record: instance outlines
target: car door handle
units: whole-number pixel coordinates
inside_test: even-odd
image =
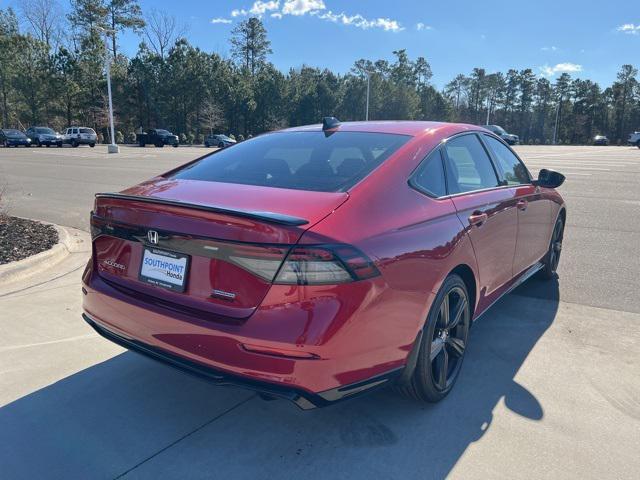
[[[474,211],[469,217],[468,220],[471,226],[472,225],[479,226],[486,221],[487,221],[488,217],[487,213],[482,212],[478,211]]]
[[[522,211],[526,210],[528,206],[528,201],[524,200],[519,200],[517,203],[517,208]]]

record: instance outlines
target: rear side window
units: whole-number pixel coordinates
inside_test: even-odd
[[[437,149],[426,158],[415,173],[410,182],[413,187],[431,196],[437,197],[446,196],[446,190],[445,177],[440,149]]]
[[[81,128],[80,131],[80,133],[87,134],[95,134],[95,131],[93,129],[87,128]]]
[[[503,174],[504,180],[507,185],[517,185],[530,183],[530,178],[525,166],[506,145],[492,137],[485,135],[484,138],[489,148],[493,153],[499,168]]]
[[[449,190],[450,194],[460,193],[489,188],[498,187],[498,179],[490,159],[475,133],[456,137],[450,140],[445,144],[446,160],[446,171]]]
[[[219,151],[172,174],[173,178],[243,184],[293,189],[331,192],[349,189],[387,159],[412,137],[404,135],[364,132],[336,132],[327,135],[323,132],[279,132],[260,136]]]

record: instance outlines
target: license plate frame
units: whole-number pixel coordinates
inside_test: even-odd
[[[191,258],[189,255],[157,248],[144,246],[143,249],[138,277],[141,282],[149,284],[169,290],[182,293],[186,290]],[[163,269],[153,264],[155,260],[164,261],[175,266],[172,269],[168,267]],[[144,264],[147,258],[152,262]],[[172,278],[175,275],[181,275],[180,277]],[[175,267],[183,267],[181,270]]]

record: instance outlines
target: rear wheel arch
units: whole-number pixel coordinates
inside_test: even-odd
[[[472,319],[476,309],[477,291],[478,287],[476,277],[471,267],[466,264],[459,264],[444,276],[443,282],[452,275],[458,275],[462,280],[466,286],[469,297],[469,302],[472,307],[471,314]],[[428,317],[425,317],[414,341],[413,346],[408,355],[403,373],[399,382],[401,385],[407,383],[413,374],[416,364],[421,342],[422,336]]]
[[[478,284],[476,276],[470,266],[466,264],[460,264],[447,274],[447,277],[454,274],[458,275],[462,279],[465,284],[469,296],[470,304],[472,307],[471,313],[472,319],[476,309],[477,295]]]

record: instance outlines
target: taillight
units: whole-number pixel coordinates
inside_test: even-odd
[[[376,276],[380,273],[371,260],[354,247],[346,245],[321,245],[323,246],[294,247],[287,256],[274,281],[275,284],[296,284],[300,285],[327,284],[338,284],[361,280]]]
[[[264,280],[271,282],[279,268],[287,252],[287,247],[254,245],[250,244],[243,245],[239,244],[232,245],[228,244],[218,243],[220,249],[220,253],[217,257],[235,264],[251,272]]]

